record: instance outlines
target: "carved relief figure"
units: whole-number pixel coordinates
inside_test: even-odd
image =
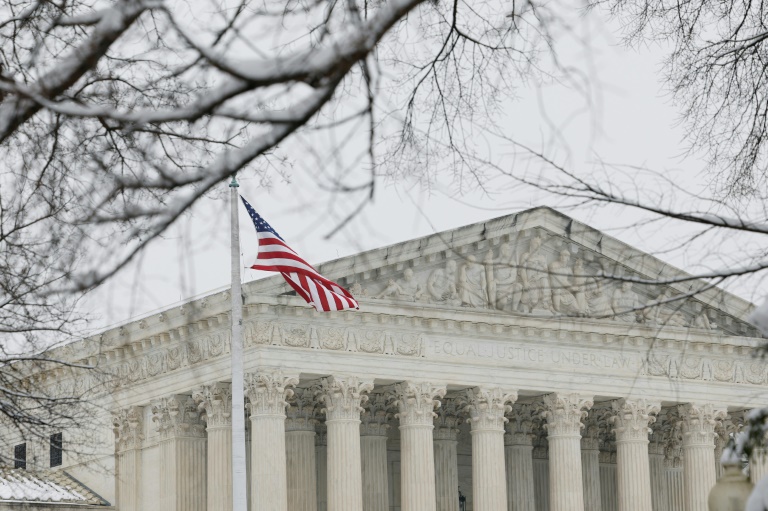
[[[409,268],[403,272],[403,280],[399,281],[389,280],[384,290],[372,298],[381,299],[379,298],[390,297],[401,300],[414,301],[420,298],[423,292],[420,284],[415,280],[413,270]]]
[[[560,313],[574,313],[579,312],[576,303],[576,299],[570,290],[573,288],[570,278],[573,273],[568,265],[570,257],[570,252],[565,249],[560,251],[559,258],[549,265],[549,279],[552,301],[553,311]]]
[[[636,323],[639,312],[632,310],[640,307],[637,294],[632,291],[632,283],[627,281],[621,283],[621,287],[615,290],[613,294],[611,303],[614,314],[614,319],[625,322]]]
[[[708,317],[706,313],[706,310],[702,309],[701,311],[694,319],[691,326],[707,330],[712,330],[713,326]]]
[[[647,308],[643,311],[643,315],[645,322],[654,325],[688,326],[684,316],[680,311],[669,307],[662,302],[670,301],[673,297],[670,288],[664,287],[662,293],[654,300],[650,303],[658,303],[660,304]],[[677,302],[674,306],[679,307],[681,303]]]
[[[590,311],[587,294],[589,290],[588,285],[590,278],[587,273],[582,259],[578,257],[574,263],[573,272],[573,286],[572,291],[576,301],[576,313],[583,315],[589,315]]]
[[[524,291],[522,301],[524,305],[528,308],[528,312],[538,309],[550,310],[548,292],[548,286],[547,263],[545,255],[541,250],[542,239],[538,236],[531,239],[529,250],[520,258],[520,274]]]
[[[610,299],[604,288],[603,279],[599,278],[594,278],[594,289],[590,292],[587,293],[587,298],[589,313],[592,317],[601,318],[609,318],[613,313]]]
[[[522,295],[522,285],[517,282],[517,268],[514,254],[510,243],[505,243],[500,246],[498,258],[494,259],[492,249],[487,253],[486,258],[487,288],[490,307],[502,310],[508,310],[507,305],[511,306],[511,310],[517,312]]]
[[[459,293],[462,305],[466,306],[482,308],[487,307],[488,301],[485,270],[482,265],[478,264],[475,257],[471,255],[467,257],[467,262],[462,266],[459,277]]]
[[[454,260],[447,261],[444,269],[439,268],[432,271],[427,281],[427,288],[428,294],[432,301],[439,304],[458,305],[460,304],[458,292],[456,284],[456,270],[457,266]]]
[[[349,291],[353,296],[358,297],[363,297],[367,296],[367,289],[363,288],[359,282],[354,282],[349,289]]]

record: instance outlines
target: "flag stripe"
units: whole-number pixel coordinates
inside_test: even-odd
[[[256,262],[250,268],[266,271],[280,272],[285,280],[296,292],[300,296],[319,311],[332,311],[358,308],[358,303],[350,293],[336,283],[325,278],[288,246],[280,235],[259,215],[245,199],[241,197],[243,203],[256,228],[259,244],[259,251]]]

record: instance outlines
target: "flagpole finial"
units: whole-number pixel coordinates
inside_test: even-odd
[[[230,188],[235,188],[239,187],[239,184],[236,179],[235,175],[233,175],[232,178],[232,180],[229,185]]]

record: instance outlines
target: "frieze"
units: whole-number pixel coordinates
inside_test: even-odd
[[[370,315],[369,323],[376,320],[380,325],[353,324],[348,326],[303,323],[299,320],[251,320],[244,323],[244,342],[247,348],[262,346],[281,346],[292,349],[321,350],[391,356],[505,361],[514,366],[538,366],[605,371],[653,377],[757,385],[768,384],[768,367],[762,360],[746,358],[750,347],[699,343],[683,355],[674,351],[683,346],[682,342],[669,339],[656,339],[651,346],[645,337],[611,335],[444,320]],[[181,335],[159,334],[107,352],[93,361],[98,370],[79,377],[79,389],[96,389],[105,384],[127,387],[149,379],[225,356],[229,353],[229,333],[223,327],[217,331],[207,329]],[[471,340],[479,335],[521,340]],[[56,381],[68,380],[67,375],[57,373],[54,377]],[[559,342],[576,343],[580,346],[556,346]],[[425,332],[410,332],[400,324]]]

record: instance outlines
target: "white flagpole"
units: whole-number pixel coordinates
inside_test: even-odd
[[[241,263],[240,257],[239,226],[238,208],[239,204],[238,184],[234,176],[230,184],[231,208],[231,357],[232,385],[232,495],[233,511],[247,511],[246,463],[244,394],[242,322]]]

